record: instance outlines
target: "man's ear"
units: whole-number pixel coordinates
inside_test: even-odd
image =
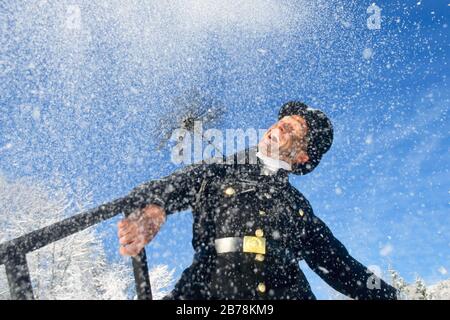
[[[296,156],[294,162],[298,164],[303,164],[308,162],[309,161],[309,157],[307,153],[304,151],[300,151]]]

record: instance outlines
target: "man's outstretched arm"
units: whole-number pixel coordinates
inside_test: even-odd
[[[165,209],[168,214],[175,212],[186,210],[193,207],[202,182],[206,175],[209,166],[202,164],[195,164],[176,171],[170,175],[160,179],[153,180],[142,184],[132,190],[128,197],[134,206],[138,206],[143,208],[151,204],[158,205]]]
[[[307,246],[305,254],[305,259],[309,266],[323,279],[331,286],[338,291],[354,299],[366,300],[369,299],[396,299],[397,295],[396,290],[351,256],[341,242],[335,238],[329,228],[318,218],[314,216],[307,237],[311,237],[307,240]]]
[[[191,165],[164,178],[150,181],[139,186],[132,190],[128,197],[130,202],[137,210],[127,218],[118,223],[118,231],[119,241],[121,245],[120,254],[128,256],[136,256],[156,235],[165,221],[167,214],[188,209],[194,206],[200,186],[205,174],[205,166],[201,165]]]
[[[350,255],[344,246],[332,233],[325,223],[315,216],[309,203],[302,195],[297,203],[297,207],[300,213],[295,218],[296,250],[305,260],[311,269],[315,272],[325,281],[336,290],[354,299],[359,299],[363,300],[372,299],[397,299],[397,294],[396,289],[389,285],[384,281]]]

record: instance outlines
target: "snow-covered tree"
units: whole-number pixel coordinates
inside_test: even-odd
[[[27,255],[35,298],[40,299],[122,299],[133,298],[134,283],[129,260],[125,259],[118,263],[112,263],[108,261],[100,236],[94,228],[90,228],[49,245]],[[76,198],[69,199],[64,189],[54,192],[42,184],[36,183],[28,179],[21,179],[11,182],[0,176],[0,243],[59,221],[66,217],[69,211],[81,211],[92,204],[89,194],[83,194]],[[160,298],[167,292],[163,290],[173,282],[173,271],[169,271],[167,266],[162,265],[154,267],[150,272],[155,298]],[[9,292],[5,272],[0,269],[0,299],[9,299]],[[84,202],[85,206],[79,205]]]
[[[168,265],[157,265],[150,271],[150,275],[151,285],[153,293],[153,299],[158,300],[162,299],[165,295],[169,293],[168,288],[172,284],[174,279],[173,275],[175,270],[173,269],[169,270]]]
[[[423,280],[419,277],[417,277],[415,281],[415,300],[429,300],[429,295],[427,291],[427,288]]]
[[[445,280],[437,283],[428,287],[429,297],[432,300],[450,300],[450,280]]]
[[[445,280],[437,283],[433,285],[427,286],[425,282],[421,277],[417,276],[415,282],[412,284],[408,284],[400,275],[396,270],[390,269],[389,271],[391,275],[391,284],[398,290],[399,294],[399,298],[405,300],[450,300],[450,280]]]
[[[391,268],[390,267],[389,272],[391,276],[391,283],[393,287],[397,289],[399,296],[400,299],[404,299],[406,298],[405,293],[405,291],[408,285],[406,282],[400,275],[397,271]]]

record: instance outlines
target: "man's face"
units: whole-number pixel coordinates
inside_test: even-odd
[[[259,149],[268,156],[286,161],[292,164],[295,163],[306,163],[309,159],[307,152],[307,139],[306,139],[308,131],[307,123],[303,117],[296,115],[291,116],[287,116],[283,118],[270,127],[261,140],[259,145]]]

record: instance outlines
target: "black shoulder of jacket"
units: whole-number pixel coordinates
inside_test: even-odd
[[[296,215],[297,215],[305,221],[311,221],[314,217],[314,212],[312,207],[310,203],[306,197],[297,189],[289,183],[287,185],[287,191],[284,196]]]

